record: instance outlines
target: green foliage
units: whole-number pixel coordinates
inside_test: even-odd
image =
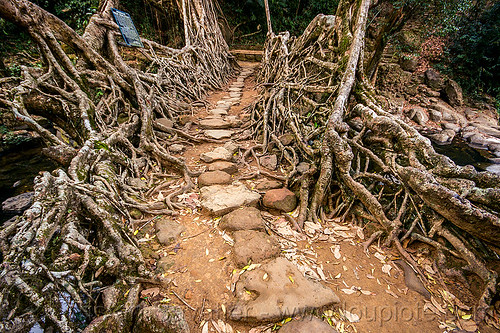
[[[57,1],[49,0],[35,0],[34,3],[57,16],[67,23],[71,27],[79,32],[82,32],[88,23],[88,20],[92,14],[96,12],[99,4],[99,0],[55,0]]]
[[[496,97],[497,101],[500,99],[500,3],[496,3],[482,13],[463,19],[462,24],[452,36],[452,43],[449,49],[451,68],[462,86],[467,91],[476,95],[480,95],[486,93]]]

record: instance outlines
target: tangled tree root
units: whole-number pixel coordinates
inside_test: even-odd
[[[418,268],[400,243],[407,238],[420,240],[461,257],[467,264],[467,268],[484,280],[484,292],[477,304],[476,319],[483,320],[494,296],[498,293],[498,274],[486,268],[485,259],[496,256],[500,229],[499,207],[500,191],[500,176],[485,172],[477,172],[471,166],[461,167],[454,164],[450,159],[435,152],[430,142],[412,127],[382,108],[364,74],[364,37],[369,1],[364,0],[355,5],[341,0],[336,17],[319,15],[310,24],[301,37],[293,38],[287,33],[268,35],[260,80],[263,87],[260,100],[256,103],[253,114],[255,134],[263,140],[263,150],[276,149],[289,165],[288,184],[299,189],[301,202],[298,223],[301,227],[306,220],[320,223],[322,219],[338,217],[364,223],[378,222],[387,233],[386,244],[394,244],[405,259],[418,271]],[[294,139],[292,146],[284,146],[278,138],[283,134],[293,135]],[[298,163],[308,163],[309,171],[302,174],[297,173]],[[446,245],[442,245],[436,238],[446,239]]]
[[[186,46],[178,51],[144,39],[145,49],[140,50],[147,65],[146,71],[132,67],[123,60],[117,41],[119,34],[116,24],[111,20],[110,8],[118,6],[118,1],[101,1],[99,13],[93,17],[84,34],[80,36],[59,19],[26,0],[0,0],[0,16],[24,28],[38,45],[45,65],[44,70],[23,67],[22,82],[17,86],[9,85],[10,80],[3,80],[0,92],[0,106],[13,112],[17,119],[24,122],[40,135],[47,145],[46,153],[68,168],[44,173],[35,180],[35,203],[14,223],[0,231],[0,246],[3,258],[0,276],[0,331],[24,331],[37,321],[45,328],[52,327],[61,332],[74,331],[95,317],[95,303],[101,289],[121,279],[136,284],[136,277],[150,278],[132,234],[133,221],[128,209],[137,209],[147,214],[173,214],[182,206],[175,197],[192,188],[192,173],[182,160],[168,154],[168,146],[181,139],[188,142],[198,140],[178,129],[153,124],[157,118],[166,118],[175,122],[177,117],[190,109],[190,102],[198,100],[209,90],[221,87],[232,73],[234,64],[219,29],[212,2],[207,0],[183,1],[179,12],[184,22]],[[130,180],[144,178],[154,189],[149,195],[174,183],[181,185],[168,192],[163,202],[148,203],[142,189]],[[57,135],[38,124],[34,115],[45,117],[55,124]],[[65,51],[69,49],[79,60],[74,64]]]

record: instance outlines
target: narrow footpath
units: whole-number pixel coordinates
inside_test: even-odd
[[[407,247],[414,259],[427,268],[426,273],[435,283],[430,292],[425,289],[412,270],[390,250],[384,249],[375,242],[364,252],[365,229],[336,220],[322,221],[322,225],[306,222],[303,234],[295,231],[285,214],[294,216],[297,201],[294,193],[285,188],[279,180],[283,175],[278,156],[271,153],[259,157],[251,148],[258,144],[251,139],[250,117],[252,103],[257,97],[255,78],[259,63],[241,63],[241,73],[221,91],[215,92],[207,99],[206,104],[195,109],[192,116],[183,117],[183,130],[195,136],[209,138],[210,142],[176,145],[168,148],[174,156],[183,158],[191,169],[201,173],[197,180],[197,189],[175,198],[187,206],[175,217],[159,217],[135,233],[150,269],[168,283],[162,288],[155,286],[142,291],[141,298],[153,303],[177,304],[182,308],[192,332],[270,332],[284,326],[279,332],[443,332],[450,328],[448,307],[454,295],[438,282],[439,277],[425,257],[425,249]],[[151,194],[150,201],[162,201],[167,195],[160,190]]]

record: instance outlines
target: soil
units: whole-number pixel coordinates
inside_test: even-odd
[[[281,243],[281,255],[292,261],[308,265],[323,285],[333,290],[341,300],[341,304],[330,308],[311,311],[319,318],[327,318],[339,332],[439,332],[456,327],[456,306],[451,307],[455,314],[450,313],[442,297],[442,290],[449,290],[438,272],[433,270],[424,250],[413,245],[408,246],[408,250],[421,265],[428,278],[426,284],[432,295],[432,302],[406,286],[403,272],[392,260],[400,258],[390,249],[385,249],[375,242],[369,249],[369,255],[364,252],[363,244],[370,232],[340,221],[324,221],[323,230],[318,230],[314,236],[311,230],[293,241],[284,240],[290,236],[267,231]],[[283,322],[267,324],[234,322],[226,319],[226,314],[235,300],[232,290],[233,277],[241,271],[232,260],[232,246],[222,237],[223,233],[217,226],[220,217],[211,217],[198,206],[182,210],[174,219],[187,229],[180,238],[168,247],[160,246],[155,237],[154,223],[142,228],[136,237],[143,240],[143,251],[152,271],[156,268],[157,258],[167,256],[172,266],[162,275],[171,281],[163,302],[180,305],[183,309],[192,332],[202,332],[203,326],[208,327],[208,332],[216,332],[211,321],[229,324],[235,332],[258,332],[280,327]],[[220,140],[220,143],[204,143],[189,147],[182,155],[192,170],[202,171],[208,166],[199,159],[200,155],[224,144],[226,140]],[[240,117],[250,109],[258,94],[255,79],[253,75],[245,80],[241,104],[231,107],[229,114]],[[207,106],[193,111],[193,124],[209,115],[208,110],[227,94],[229,85],[207,97]],[[273,225],[287,224],[282,216],[263,212],[265,219]],[[245,165],[239,163],[239,172],[231,177],[237,178],[250,172]],[[473,325],[469,319],[470,311],[460,311],[465,325]],[[236,141],[240,147],[247,148],[257,143],[253,141]],[[257,179],[242,181],[250,188],[254,188]],[[242,68],[254,67],[258,64],[241,62]],[[194,124],[189,132],[196,133],[199,129]],[[199,192],[197,188],[192,196],[197,199]],[[349,313],[359,315],[359,321],[352,317]],[[257,164],[253,162],[249,164],[253,171]],[[447,321],[449,326],[442,326]]]

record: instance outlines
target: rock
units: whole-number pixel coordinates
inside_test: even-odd
[[[256,189],[259,191],[267,191],[273,189],[278,189],[283,187],[283,185],[281,182],[272,180],[265,179],[263,180],[257,184]]]
[[[223,216],[219,223],[219,227],[224,230],[230,231],[249,230],[264,230],[264,222],[262,218],[261,213],[257,208],[251,207],[242,207],[231,212]]]
[[[166,273],[175,263],[175,261],[168,256],[164,256],[159,259],[156,264],[156,269],[161,273]]]
[[[189,333],[190,331],[182,310],[179,306],[173,305],[159,305],[157,306],[150,306],[142,308],[139,312],[137,316],[136,322],[133,328],[133,333]]]
[[[418,66],[418,59],[416,59],[412,57],[402,57],[399,62],[399,63],[401,67],[404,71],[412,72],[416,71],[416,70]]]
[[[236,286],[236,292],[237,302],[228,313],[231,320],[255,321],[276,321],[286,317],[292,317],[304,312],[341,302],[332,290],[319,283],[305,278],[295,265],[284,258],[278,257],[272,261],[242,275]],[[247,291],[251,292],[250,296]]]
[[[228,150],[222,147],[217,147],[211,152],[204,153],[200,154],[200,159],[205,162],[209,163],[213,162],[217,160],[229,161],[232,160],[232,156],[234,156]]]
[[[451,130],[445,130],[433,134],[429,134],[428,137],[434,142],[439,145],[445,145],[451,143],[451,142],[455,136],[455,131]]]
[[[429,119],[429,118],[426,111],[422,108],[420,107],[416,107],[411,110],[410,111],[412,115],[411,119],[415,121],[417,124],[422,125],[422,126],[426,124]]]
[[[229,95],[232,98],[237,98],[239,99],[242,95],[242,93],[240,92],[230,92]]]
[[[411,266],[404,260],[398,259],[393,261],[403,269],[404,273],[405,283],[409,289],[417,292],[423,296],[427,299],[431,299],[431,294],[424,286],[420,280]]]
[[[2,209],[5,213],[14,214],[21,214],[32,205],[34,197],[34,192],[27,192],[10,198],[6,200],[2,204]]]
[[[164,245],[169,245],[173,243],[185,230],[184,226],[176,222],[169,219],[163,218],[156,222],[156,228],[157,238],[160,243]]]
[[[462,90],[460,86],[454,80],[448,79],[445,88],[445,93],[448,99],[449,103],[453,106],[461,106],[463,103],[463,99]]]
[[[289,322],[282,326],[278,333],[320,333],[318,332],[325,333],[335,333],[339,332],[327,323],[321,320],[316,317],[310,317],[306,317],[302,319],[298,320],[294,320]]]
[[[217,185],[229,184],[232,182],[231,175],[223,171],[209,171],[201,174],[198,178],[198,185],[200,188],[204,186]]]
[[[230,126],[231,127],[235,128],[241,126],[242,122],[237,116],[228,116],[225,118],[226,122],[228,122]]]
[[[429,112],[429,116],[431,120],[438,123],[441,122],[442,118],[442,113],[439,111],[433,109],[429,109],[428,112]]]
[[[452,130],[456,133],[460,132],[461,128],[459,125],[452,123],[448,123],[446,122],[442,124],[442,127],[447,130]]]
[[[256,206],[260,198],[260,194],[254,191],[249,190],[243,185],[229,185],[225,186],[221,185],[205,186],[200,191],[200,196],[201,206],[213,215],[223,215],[232,211],[242,206]]]
[[[230,138],[234,132],[230,130],[225,130],[219,129],[221,130],[206,130],[204,133],[204,135],[210,138],[217,139]]]
[[[265,168],[271,170],[275,170],[277,166],[277,156],[273,154],[274,155],[269,155],[260,157],[259,160],[261,165]]]
[[[129,212],[130,216],[135,219],[138,220],[142,219],[143,215],[141,211],[135,208],[131,208]]]
[[[7,220],[8,221],[3,222],[3,225],[0,221],[0,227],[4,228],[4,229],[10,226],[15,223],[20,216],[19,215],[15,215]]]
[[[267,191],[263,199],[263,204],[265,207],[280,210],[286,212],[290,212],[294,210],[297,204],[297,200],[295,194],[289,190],[285,188],[279,189],[274,189]]]
[[[294,135],[290,133],[285,133],[278,138],[281,143],[285,146],[287,146],[293,143],[294,139]]]
[[[119,298],[122,293],[120,290],[113,286],[110,287],[103,290],[101,295],[105,312],[108,313],[115,307],[118,303]]]
[[[168,148],[171,153],[181,153],[187,148],[184,145],[180,144],[173,144],[168,147]]]
[[[236,164],[231,162],[223,161],[215,161],[208,166],[208,171],[222,171],[229,174],[234,174],[238,172],[238,168]]]
[[[280,253],[281,249],[278,242],[264,232],[252,230],[240,230],[233,233],[235,243],[233,247],[233,259],[237,267],[243,267],[251,261],[253,263],[259,263],[267,259],[276,258]]]
[[[181,115],[178,117],[178,121],[181,126],[185,126],[187,124],[191,122],[193,122],[194,119],[193,116],[189,115]]]
[[[210,113],[217,116],[223,116],[228,114],[228,110],[227,108],[220,107],[210,110]]]
[[[208,118],[200,121],[199,124],[202,128],[209,129],[226,129],[230,127],[230,123],[227,122],[220,118]]]
[[[444,88],[444,80],[440,74],[440,73],[431,68],[425,72],[425,81],[428,86],[433,89],[438,91]]]
[[[303,174],[307,172],[310,168],[310,167],[309,163],[305,162],[300,162],[297,166],[297,172],[300,172],[298,173]]]
[[[159,125],[163,126],[167,128],[173,128],[174,124],[175,123],[171,120],[167,118],[159,118],[158,120],[157,118],[155,122]]]
[[[235,143],[231,141],[229,141],[225,143],[223,147],[227,150],[233,155],[239,150],[239,146]]]

